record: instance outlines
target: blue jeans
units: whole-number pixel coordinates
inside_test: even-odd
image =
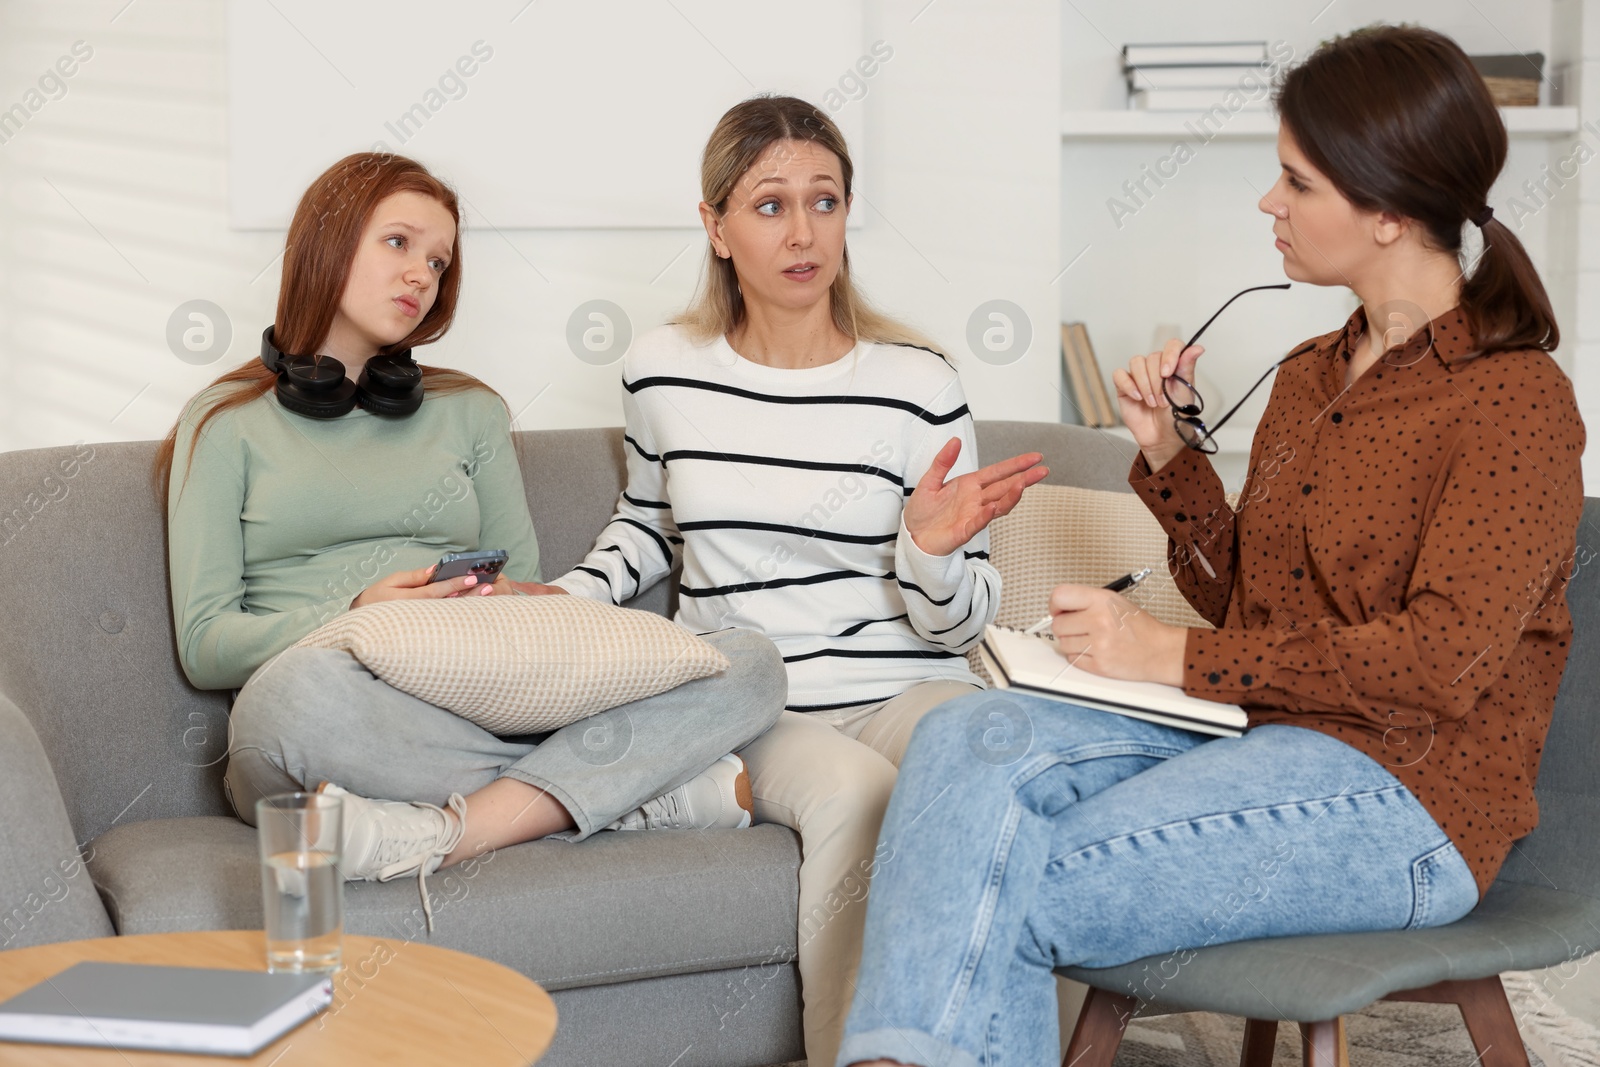
[[[1416,928],[1453,922],[1476,906],[1477,885],[1459,852],[1413,795],[1379,763],[1336,738],[1298,727],[1266,724],[1236,739],[1213,738],[1060,702],[990,691],[948,702],[924,718],[913,735],[882,828],[856,990],[837,1066],[883,1058],[924,1067],[1053,1066],[1060,1050],[1052,969],[1061,966],[1105,967],[1159,954],[1169,979],[1196,946],[1295,934]],[[1127,993],[1152,1000],[1160,990],[1140,987]]]

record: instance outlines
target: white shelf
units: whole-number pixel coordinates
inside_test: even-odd
[[[1199,113],[1104,109],[1067,111],[1062,114],[1062,139],[1067,140],[1167,140],[1173,138],[1208,141],[1214,139],[1271,139],[1277,136],[1278,123],[1275,113],[1261,111],[1233,113],[1220,129],[1202,128],[1198,121]],[[1575,133],[1579,128],[1579,113],[1576,107],[1502,107],[1500,112],[1511,136],[1544,137],[1552,138]]]
[[[1251,427],[1229,425],[1222,428],[1217,432],[1214,438],[1218,446],[1218,455],[1230,455],[1248,456],[1255,429]],[[1114,435],[1130,442],[1134,441],[1132,435],[1126,426],[1119,425],[1114,427],[1100,428],[1104,432]]]

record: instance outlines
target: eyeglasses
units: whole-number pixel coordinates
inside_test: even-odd
[[[1217,446],[1214,435],[1284,360],[1280,360],[1267,370],[1241,399],[1230,408],[1214,426],[1209,428],[1199,417],[1204,407],[1204,401],[1192,384],[1175,374],[1163,380],[1163,392],[1172,410],[1175,429],[1187,446],[1206,454],[1216,454]],[[1237,299],[1250,292],[1269,289],[1286,290],[1290,288],[1290,282],[1252,287],[1235,294],[1197,331],[1181,349],[1180,353],[1192,346],[1223,311]]]

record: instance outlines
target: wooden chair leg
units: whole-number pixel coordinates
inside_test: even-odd
[[[1247,1019],[1239,1067],[1272,1067],[1275,1051],[1278,1022],[1274,1020]]]
[[[1303,1067],[1350,1067],[1344,1026],[1342,1018],[1312,1023],[1301,1023]]]
[[[1529,1059],[1499,975],[1476,980],[1440,982],[1432,986],[1390,994],[1387,1000],[1451,1004],[1459,1008],[1482,1067],[1529,1067]]]
[[[1128,1021],[1140,1004],[1137,998],[1089,987],[1061,1067],[1111,1067],[1119,1047]]]

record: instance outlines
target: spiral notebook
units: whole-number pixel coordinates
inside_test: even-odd
[[[1059,651],[1053,638],[989,625],[979,649],[996,688],[1007,689],[1094,708],[1191,731],[1230,737],[1240,736],[1248,723],[1247,713],[1237,705],[1208,701],[1190,696],[1177,687],[1151,682],[1135,682],[1104,677],[1073,666]]]

